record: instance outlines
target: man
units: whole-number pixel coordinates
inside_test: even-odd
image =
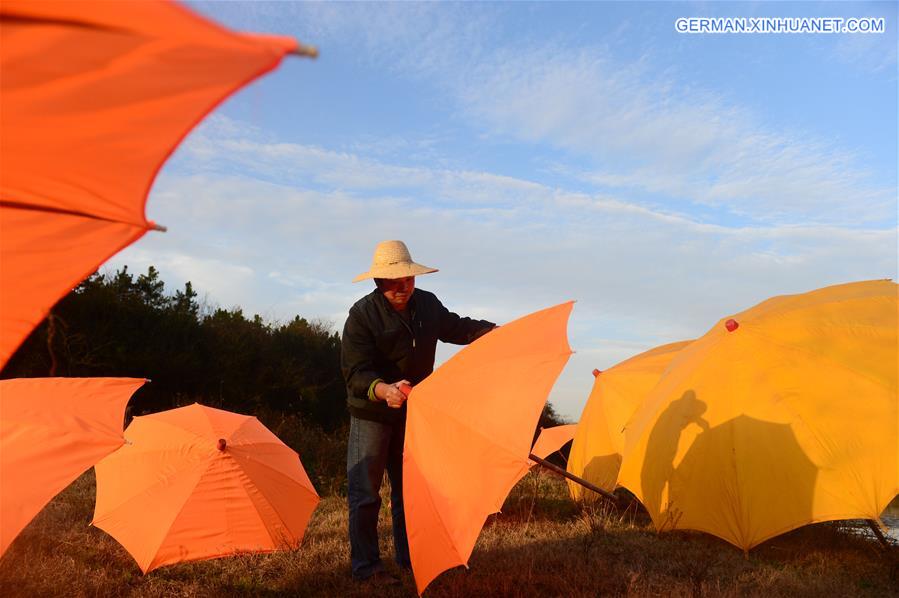
[[[415,276],[438,271],[414,262],[405,244],[396,240],[380,242],[376,247],[370,270],[356,277],[353,282],[374,278],[376,289],[352,305],[343,331],[341,362],[351,416],[347,459],[349,522],[353,578],[381,584],[394,584],[400,581],[385,571],[379,555],[377,525],[381,502],[379,492],[385,468],[391,483],[391,511],[396,562],[403,569],[411,569],[403,506],[402,463],[408,387],[419,383],[433,371],[437,341],[466,345],[495,327],[494,323],[461,317],[447,310],[433,293],[415,288]]]

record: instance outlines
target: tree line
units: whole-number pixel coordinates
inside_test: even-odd
[[[140,415],[197,402],[231,411],[257,415],[261,413],[295,417],[324,431],[334,431],[348,420],[345,404],[345,388],[340,370],[340,337],[329,324],[296,316],[287,323],[266,322],[258,314],[248,318],[240,308],[212,308],[202,305],[191,283],[169,294],[155,267],[150,266],[145,274],[133,275],[126,266],[112,273],[94,273],[55,305],[49,316],[33,331],[0,374],[1,378],[54,376],[77,377],[123,376],[148,378],[152,381],[139,390],[129,403],[129,415]],[[544,426],[556,425],[560,421],[549,404],[539,423]]]

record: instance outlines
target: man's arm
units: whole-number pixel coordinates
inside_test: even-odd
[[[440,323],[438,337],[440,341],[462,345],[469,344],[497,326],[493,323],[485,320],[476,320],[466,317],[461,317],[445,308],[438,300],[438,307]]]
[[[359,398],[372,398],[371,391],[380,377],[375,367],[373,356],[377,353],[373,334],[364,323],[356,309],[351,309],[345,325],[341,342],[341,368],[349,393],[353,396]]]

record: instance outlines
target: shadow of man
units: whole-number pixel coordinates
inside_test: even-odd
[[[676,457],[681,435],[686,428],[692,424],[698,425],[703,431],[709,431],[709,424],[702,416],[708,406],[696,397],[694,390],[686,390],[680,398],[671,402],[658,418],[648,438],[646,452],[641,474],[644,504],[650,513],[667,513],[674,516],[669,499],[662,500],[666,489],[670,484],[675,471],[674,462]],[[657,527],[664,527],[657,522]]]

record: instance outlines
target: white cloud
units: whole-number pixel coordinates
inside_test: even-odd
[[[895,190],[878,183],[853,154],[810,132],[775,130],[765,126],[749,109],[705,91],[663,78],[642,64],[625,64],[589,51],[539,48],[526,52],[510,52],[482,65],[459,95],[470,114],[495,131],[534,143],[549,143],[566,150],[593,157],[598,169],[582,178],[605,187],[646,191],[702,204],[720,206],[763,222],[880,222],[895,217]]]
[[[595,195],[492,174],[416,167],[401,187],[390,185],[391,177],[409,167],[349,153],[315,150],[328,158],[316,163],[320,178],[303,185],[304,175],[288,172],[277,156],[307,151],[304,147],[275,140],[270,144],[245,131],[242,144],[225,143],[236,133],[225,129],[206,133],[210,153],[201,159],[189,151],[180,154],[181,165],[159,179],[148,205],[149,215],[170,228],[166,234],[151,234],[115,258],[112,264],[157,265],[166,280],[179,285],[188,278],[215,303],[285,322],[295,315],[329,321],[340,330],[348,307],[371,288],[368,283],[352,284],[349,280],[367,268],[375,242],[389,238],[405,239],[417,261],[440,268],[440,273],[419,278],[419,286],[436,292],[448,307],[461,314],[503,322],[570,299],[577,299],[570,330],[575,355],[553,394],[559,412],[576,418],[590,388],[592,367],[605,368],[630,355],[659,344],[699,336],[718,319],[776,294],[799,292],[837,282],[897,276],[897,229],[869,230],[830,226],[728,226],[698,222],[688,215],[655,211],[631,202],[626,193]],[[225,160],[241,161],[241,175],[205,169]],[[362,165],[368,175],[337,183],[355,165]],[[186,176],[176,173],[185,170],[202,173]]]

